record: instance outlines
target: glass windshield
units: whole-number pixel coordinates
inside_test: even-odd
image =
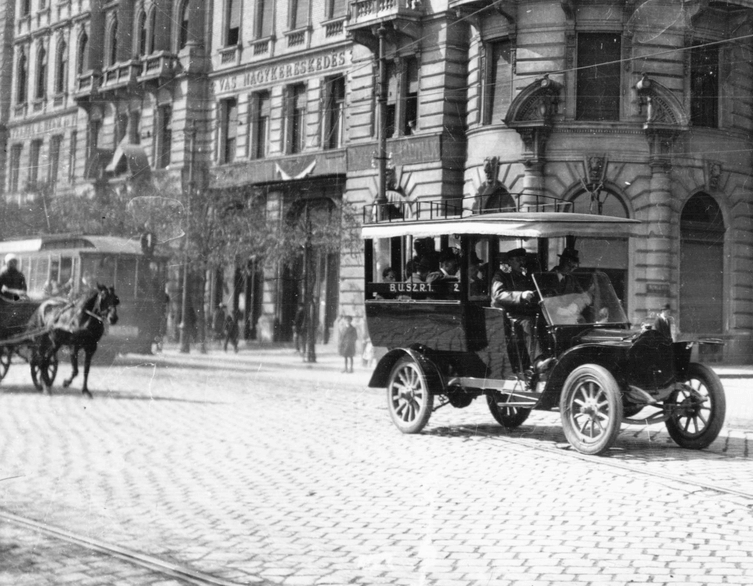
[[[620,301],[615,293],[608,276],[604,273],[596,271],[592,273],[564,275],[555,272],[537,273],[533,275],[541,300],[542,311],[550,325],[601,324],[624,324],[628,321]]]

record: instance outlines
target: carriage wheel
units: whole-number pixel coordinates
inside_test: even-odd
[[[427,423],[432,412],[434,399],[428,388],[426,378],[422,369],[414,360],[406,356],[399,360],[391,372],[387,388],[388,409],[393,422],[400,431],[407,434],[419,433]]]
[[[504,403],[510,399],[509,395],[497,391],[489,392],[486,396],[488,405],[490,412],[494,418],[499,424],[508,429],[514,429],[523,424],[531,413],[531,409],[512,406],[505,406]]]
[[[717,375],[709,368],[701,364],[691,363],[688,369],[687,379],[664,402],[664,411],[667,416],[665,424],[669,434],[679,446],[689,449],[703,449],[712,443],[717,437],[724,423],[726,408],[726,401],[722,384]]]
[[[2,346],[0,349],[0,380],[2,380],[6,375],[9,369],[11,361],[12,353],[12,349],[8,347]]]
[[[58,359],[56,353],[45,359],[37,352],[35,352],[30,363],[31,373],[33,383],[36,389],[42,391],[45,387],[51,387],[56,377],[58,366]]]
[[[586,364],[575,369],[566,380],[560,399],[560,408],[563,427],[568,442],[579,452],[591,455],[598,455],[609,449],[619,432],[623,416],[623,407],[618,385],[613,376],[603,367],[593,364]]]

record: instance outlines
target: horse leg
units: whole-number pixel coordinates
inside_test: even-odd
[[[88,379],[91,361],[93,355],[96,348],[92,348],[88,346],[84,346],[84,380],[82,390],[82,394],[87,397],[91,399],[92,395],[88,388]]]
[[[39,376],[43,387],[43,395],[51,395],[51,386],[46,383],[45,378],[41,374],[42,365],[46,364],[57,351],[58,348],[55,340],[53,336],[43,336],[39,346],[40,372]]]
[[[63,381],[63,385],[65,388],[69,387],[73,380],[78,374],[78,354],[79,350],[78,346],[74,345],[70,347],[71,349],[70,357],[72,368],[71,376]]]

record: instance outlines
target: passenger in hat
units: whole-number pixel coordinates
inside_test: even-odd
[[[558,281],[557,294],[562,295],[574,293],[582,293],[583,289],[577,279],[573,275],[573,271],[580,265],[579,252],[575,249],[567,246],[559,256],[559,264],[551,270],[557,275]]]
[[[651,327],[670,340],[674,339],[672,332],[674,325],[674,320],[671,314],[671,305],[668,303],[662,308]]]
[[[508,271],[502,270],[495,271],[492,281],[492,306],[506,309],[514,321],[515,326],[524,339],[528,356],[520,356],[522,351],[518,352],[522,368],[528,369],[539,353],[537,339],[534,333],[535,321],[538,310],[536,298],[535,286],[531,277],[526,271],[526,250],[522,248],[517,248],[507,252]]]
[[[5,266],[0,273],[0,294],[4,298],[10,300],[18,300],[22,297],[26,297],[27,287],[24,275],[18,269],[18,260],[15,254],[10,253],[5,256]]]
[[[457,281],[457,273],[459,265],[458,258],[454,252],[450,250],[445,250],[440,254],[439,261],[439,270],[437,271],[430,272],[426,280],[430,283],[440,281]]]

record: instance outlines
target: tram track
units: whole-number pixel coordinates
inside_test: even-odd
[[[13,525],[33,531],[52,538],[83,547],[96,552],[128,562],[136,566],[197,586],[246,586],[246,584],[226,580],[213,576],[152,556],[118,545],[75,533],[50,524],[37,521],[6,511],[0,510],[0,520]],[[269,582],[260,579],[252,582],[256,586],[269,586]]]
[[[545,444],[538,440],[534,444],[533,440],[498,435],[467,425],[462,425],[457,428],[465,431],[471,436],[482,437],[503,442],[506,444],[515,446],[520,451],[531,451],[543,453],[555,458],[567,458],[593,464],[597,464],[644,476],[675,482],[679,484],[699,489],[712,491],[753,501],[753,489],[749,491],[744,491],[714,483],[680,476],[662,471],[640,468],[618,460],[608,455],[594,456],[582,454],[572,450],[568,443],[561,448],[556,445]],[[720,456],[724,458],[729,458],[729,456]]]

